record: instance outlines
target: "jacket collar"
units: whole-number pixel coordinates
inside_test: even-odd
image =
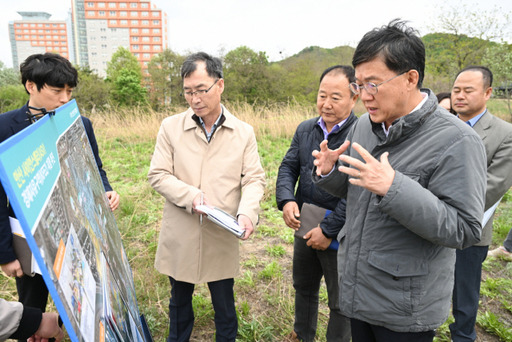
[[[371,122],[373,133],[378,136],[382,143],[392,143],[407,137],[416,131],[436,110],[438,106],[437,99],[433,92],[429,89],[421,89],[421,92],[427,93],[428,98],[422,107],[408,114],[401,117],[394,121],[387,137],[383,131],[381,124]]]
[[[487,135],[487,131],[491,128],[493,117],[489,111],[488,108],[487,110],[482,116],[475,124],[473,127],[474,129],[481,138],[483,140],[485,139]]]
[[[219,122],[219,127],[222,126],[228,128],[234,129],[235,127],[235,117],[221,104],[222,109],[222,113],[225,119],[221,119],[220,124]],[[198,124],[194,118],[195,114],[191,108],[190,109],[189,107],[185,113],[186,117],[184,125],[184,129],[186,130],[193,129],[198,126]]]

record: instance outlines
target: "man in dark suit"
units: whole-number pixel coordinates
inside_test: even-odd
[[[47,111],[51,111],[68,102],[71,98],[72,92],[78,81],[78,73],[68,60],[59,55],[50,53],[30,55],[21,65],[20,70],[23,84],[29,96],[29,101],[23,107],[0,115],[0,142],[4,141],[30,125],[30,124],[43,116]],[[13,211],[9,204],[4,188],[0,185],[0,265],[4,273],[8,276],[16,277],[19,300],[26,306],[38,308],[44,312],[47,305],[48,291],[41,275],[31,277],[24,275],[12,245],[12,234],[8,216],[14,217]],[[113,190],[109,183],[98,152],[98,148],[92,125],[89,119],[81,117],[93,151],[94,156],[102,178],[111,209],[115,210],[119,204],[119,195]]]
[[[512,125],[492,115],[486,108],[486,104],[491,96],[493,75],[488,68],[481,66],[470,66],[459,72],[453,85],[451,98],[453,108],[457,113],[458,117],[471,126],[482,139],[485,146],[487,157],[487,182],[485,204],[486,212],[482,223],[483,229],[481,240],[478,244],[463,250],[457,250],[455,272],[455,284],[453,294],[453,313],[455,321],[450,327],[453,342],[466,341],[475,341],[476,337],[475,324],[478,310],[482,263],[486,258],[489,246],[492,240],[492,226],[495,206],[512,185]]]

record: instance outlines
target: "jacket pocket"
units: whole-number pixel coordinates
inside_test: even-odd
[[[424,290],[425,279],[429,272],[428,264],[425,260],[415,257],[410,253],[370,251],[368,258],[368,264],[380,272],[376,272],[375,275],[379,274],[380,284],[377,291],[382,291],[384,296],[393,303],[396,310],[402,310],[404,315],[411,315],[417,310]]]

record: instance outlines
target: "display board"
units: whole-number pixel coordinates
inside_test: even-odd
[[[102,181],[76,102],[73,100],[44,117],[17,134],[0,144],[0,178],[26,239],[28,245],[39,268],[71,340],[91,342],[100,341],[152,341],[144,319],[139,313],[132,274],[114,216],[109,206]]]

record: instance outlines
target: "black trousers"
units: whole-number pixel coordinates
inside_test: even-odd
[[[400,332],[395,332],[384,327],[375,325],[356,319],[351,319],[352,342],[412,342],[410,341],[419,342],[432,342],[435,335],[435,330],[414,333]]]

